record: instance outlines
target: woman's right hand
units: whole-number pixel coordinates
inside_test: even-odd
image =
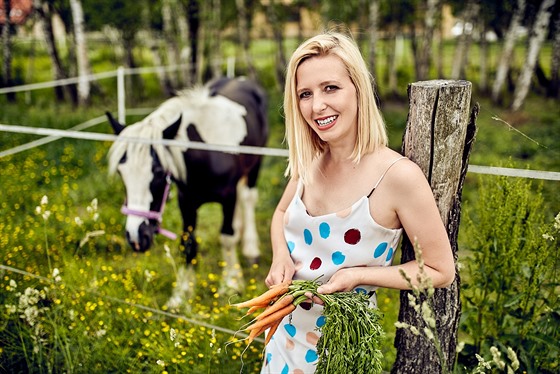
[[[295,266],[290,256],[284,256],[279,259],[273,259],[269,272],[265,280],[265,284],[269,287],[287,281],[291,281],[295,272]]]

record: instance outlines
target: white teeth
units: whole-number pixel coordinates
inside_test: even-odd
[[[319,126],[325,126],[333,122],[337,117],[338,116],[332,116],[325,119],[320,120],[316,120]]]

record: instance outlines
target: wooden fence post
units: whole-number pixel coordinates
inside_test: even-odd
[[[410,108],[402,148],[403,154],[419,165],[424,172],[430,184],[438,206],[442,220],[447,229],[455,260],[457,260],[457,240],[460,217],[462,186],[467,171],[469,155],[476,131],[476,118],[480,107],[476,103],[471,112],[470,105],[472,86],[469,81],[445,80],[433,80],[409,84],[408,91]],[[460,280],[458,271],[456,278],[452,285],[447,288],[436,290],[433,299],[438,334],[448,370],[442,369],[438,355],[432,342],[423,335],[415,335],[406,329],[398,329],[394,343],[397,350],[397,356],[391,373],[433,373],[450,372],[454,364],[461,307],[459,294]],[[423,328],[425,323],[409,304],[407,295],[410,291],[402,291],[400,295],[399,321]],[[405,235],[402,247],[402,263],[414,259],[414,247]]]

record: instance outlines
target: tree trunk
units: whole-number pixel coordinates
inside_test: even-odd
[[[12,68],[12,64],[11,25],[11,20],[10,16],[11,10],[11,5],[10,0],[2,0],[4,3],[5,21],[2,27],[2,43],[3,49],[2,53],[3,57],[2,72],[1,79],[2,77],[1,87],[8,87],[12,86],[12,77],[11,72]],[[7,94],[8,101],[13,102],[15,101],[15,93],[12,92]]]
[[[199,41],[200,19],[200,8],[198,0],[189,0],[186,9],[188,28],[188,36],[190,43],[188,57],[189,57],[188,64],[190,65],[187,84],[190,86],[194,84],[197,80],[198,72]]]
[[[439,8],[438,5],[439,0],[427,0],[423,18],[423,25],[418,29],[422,30],[417,34],[418,31],[416,27],[413,28],[413,38],[412,42],[415,61],[416,79],[419,80],[424,80],[428,78],[431,62],[431,52],[434,32],[436,24],[436,15]]]
[[[554,22],[554,30],[552,50],[551,61],[551,73],[550,84],[547,93],[547,97],[559,97],[560,91],[560,25],[560,11],[556,13],[556,18]]]
[[[221,65],[222,67],[221,42],[221,0],[213,0],[212,4],[210,17],[212,25],[210,29],[210,37],[209,60],[213,78],[219,77],[223,75]]]
[[[374,83],[377,79],[376,68],[376,60],[378,41],[379,10],[379,0],[370,0],[369,7],[369,64],[369,68],[374,77]]]
[[[526,4],[525,0],[517,0],[517,5],[514,12],[507,32],[505,36],[505,40],[499,63],[497,69],[496,77],[492,87],[492,99],[494,103],[498,103],[502,89],[507,78],[516,37],[516,33],[520,25],[523,16],[525,12],[525,8]]]
[[[463,20],[464,24],[462,33],[457,44],[454,55],[454,62],[452,67],[451,78],[455,80],[462,78],[466,78],[466,67],[468,63],[468,55],[472,39],[472,32],[478,16],[479,16],[480,5],[477,0],[469,0],[463,13]],[[464,27],[468,24],[472,24],[472,28],[470,31]]]
[[[88,76],[91,73],[89,60],[87,52],[87,44],[84,27],[84,18],[81,0],[70,0],[70,4],[72,13],[76,46],[76,54],[77,60],[79,81],[78,86],[78,103],[82,105],[89,103],[90,91],[90,81]]]
[[[248,75],[251,79],[256,80],[257,76],[252,59],[250,52],[250,39],[248,23],[248,14],[245,2],[245,0],[235,0],[236,5],[238,13],[238,33],[240,41],[242,48],[243,58],[247,66]]]
[[[522,105],[527,95],[540,49],[547,33],[551,15],[555,0],[544,0],[539,8],[531,33],[526,59],[520,75],[517,80],[512,107],[512,110],[518,110]]]
[[[45,38],[46,48],[51,60],[54,78],[60,80],[68,78],[68,76],[62,65],[56,45],[52,24],[52,15],[51,6],[49,2],[44,3],[40,0],[34,0],[34,8],[39,17],[39,21]],[[74,85],[66,85],[64,86],[56,86],[55,89],[56,97],[58,101],[64,101],[64,92],[66,91],[69,96],[72,103],[77,104],[77,93]]]
[[[397,84],[398,86],[397,71],[397,56],[399,40],[401,34],[392,30],[393,28],[392,26],[389,35],[389,39],[393,45],[387,49],[387,69],[388,81],[387,88],[389,96],[398,96],[398,91]]]
[[[457,257],[457,240],[460,215],[462,188],[467,169],[470,151],[476,129],[475,123],[479,105],[474,106],[469,118],[472,84],[466,81],[452,81],[436,80],[410,84],[408,89],[410,108],[402,149],[402,153],[420,166],[432,188],[442,220],[447,230],[455,261]],[[461,304],[459,295],[460,285],[460,278],[458,273],[452,285],[446,288],[436,289],[432,300],[437,321],[437,337],[440,343],[445,361],[443,370],[437,353],[432,342],[422,335],[414,335],[407,329],[397,329],[395,340],[397,356],[391,373],[433,373],[450,372],[453,367],[457,342],[457,332],[460,316]],[[420,315],[409,305],[408,298],[409,291],[401,291],[399,320],[422,330],[425,323]],[[408,237],[404,236],[401,262],[406,262],[414,259],[414,249]]]
[[[286,58],[284,51],[284,44],[283,25],[278,13],[278,6],[275,0],[271,0],[267,8],[267,17],[273,32],[273,37],[276,44],[276,53],[275,70],[277,85],[277,89],[281,92],[285,83],[285,70],[287,65]]]
[[[480,57],[479,86],[480,91],[484,93],[487,91],[487,71],[488,49],[488,43],[486,38],[487,28],[486,22],[482,19],[480,42]]]

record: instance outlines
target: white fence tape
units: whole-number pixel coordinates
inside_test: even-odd
[[[230,146],[197,142],[161,139],[156,141],[147,139],[118,136],[110,134],[76,131],[81,128],[85,128],[103,122],[104,117],[98,117],[74,127],[69,130],[62,130],[43,128],[0,124],[0,131],[38,135],[45,135],[47,138],[42,139],[0,152],[0,157],[11,155],[31,148],[39,143],[44,144],[51,141],[65,137],[78,139],[102,141],[122,141],[149,144],[161,144],[169,146],[176,146],[209,151],[217,151],[233,153],[256,154],[266,156],[288,157],[288,153],[287,149],[246,146]],[[468,172],[474,173],[547,180],[560,181],[560,172],[544,171],[486,166],[469,165]],[[142,112],[147,109],[142,109],[137,112]],[[31,146],[26,146],[31,143],[35,144]]]

